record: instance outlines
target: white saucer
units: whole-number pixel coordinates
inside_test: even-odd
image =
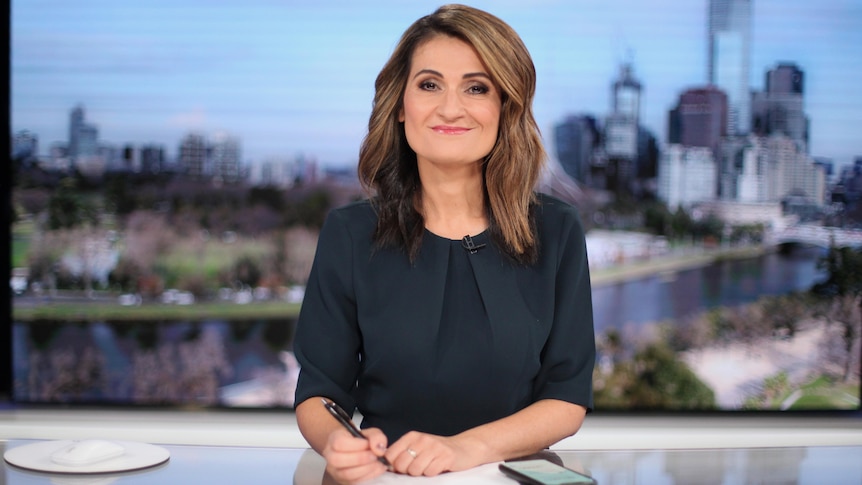
[[[168,461],[170,457],[169,451],[159,446],[139,442],[119,441],[111,440],[125,448],[125,453],[120,456],[84,466],[65,466],[54,462],[51,458],[52,453],[72,444],[73,440],[62,440],[58,441],[42,441],[16,447],[7,450],[4,455],[5,461],[17,467],[33,471],[68,474],[91,474],[121,472],[137,470],[153,467]]]

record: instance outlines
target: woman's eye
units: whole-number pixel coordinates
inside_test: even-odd
[[[489,90],[486,86],[482,85],[473,85],[468,88],[468,93],[473,94],[486,94]]]
[[[420,89],[427,90],[434,90],[437,88],[437,84],[435,82],[431,81],[424,81],[419,84]]]

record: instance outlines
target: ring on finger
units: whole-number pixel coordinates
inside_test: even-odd
[[[416,451],[411,448],[407,448],[406,452],[414,459],[416,458],[418,454]]]

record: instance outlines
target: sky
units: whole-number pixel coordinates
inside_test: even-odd
[[[98,126],[100,141],[115,145],[161,143],[174,158],[180,139],[191,131],[209,136],[226,132],[241,139],[243,159],[250,162],[303,155],[329,166],[353,166],[367,126],[375,78],[403,32],[416,19],[431,12],[442,2],[389,0],[357,2],[350,0],[291,1],[279,0],[11,0],[11,125],[14,133],[24,129],[38,134],[43,155],[52,143],[68,141],[68,114],[77,104],[85,107],[87,121]],[[641,121],[664,145],[668,113],[684,90],[706,85],[707,0],[500,0],[469,3],[499,16],[517,31],[532,54],[538,78],[534,110],[549,149],[553,155],[553,126],[573,114],[590,114],[602,119],[611,109],[611,86],[624,62],[632,62],[635,76],[642,84]],[[781,62],[795,62],[805,73],[805,109],[810,119],[811,154],[845,164],[862,155],[862,90],[862,3],[857,0],[754,0],[750,87],[762,91],[766,72]]]

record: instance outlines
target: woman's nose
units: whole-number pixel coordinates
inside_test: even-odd
[[[463,112],[464,106],[459,94],[456,90],[448,90],[443,93],[438,107],[438,111],[442,117],[450,119],[459,117]]]

